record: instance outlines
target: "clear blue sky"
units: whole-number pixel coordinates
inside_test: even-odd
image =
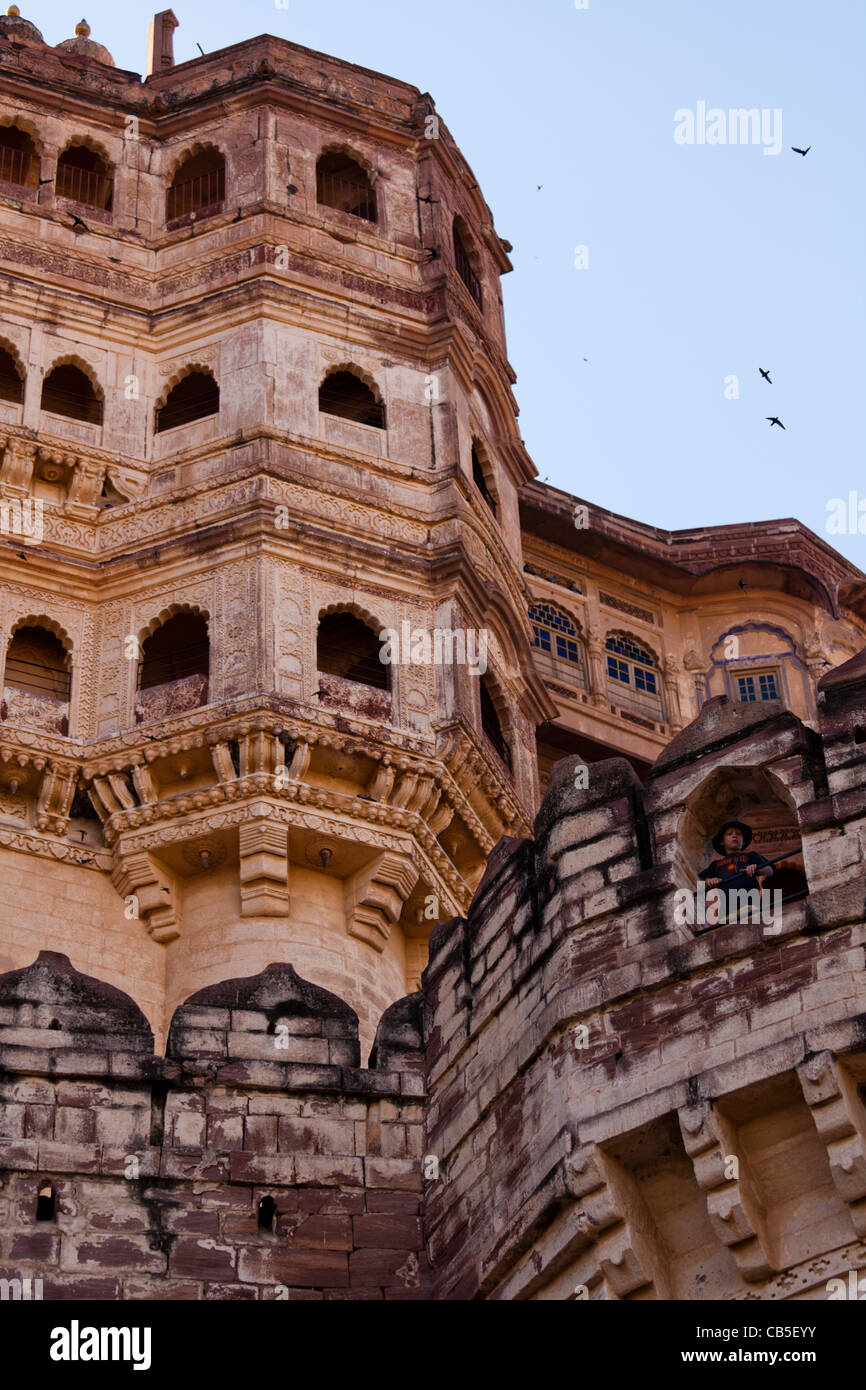
[[[285,10],[270,4],[177,0],[176,61],[269,32],[411,82],[430,93],[478,178],[501,234],[514,243],[514,271],[504,282],[510,358],[518,374],[521,431],[541,477],[600,505],[650,523],[673,528],[795,515],[866,570],[866,535],[827,535],[827,502],[855,490],[866,503],[864,353],[864,182],[866,4],[857,0],[592,0],[584,11],[566,0],[290,0]],[[760,146],[675,144],[674,111],[708,107],[782,108],[782,154],[767,157]],[[109,46],[118,65],[142,72],[150,6],[86,1],[92,37]],[[65,5],[19,0],[51,44],[71,35],[80,13]],[[574,246],[589,246],[589,269],[574,269]],[[739,377],[740,399],[724,399],[727,376]],[[785,433],[764,420],[774,413],[786,424]],[[771,369],[772,387],[758,377],[758,366]],[[813,146],[805,159],[789,148]]]

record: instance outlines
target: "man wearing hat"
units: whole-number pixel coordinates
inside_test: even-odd
[[[707,888],[723,887],[729,881],[743,877],[757,880],[756,886],[761,888],[765,880],[773,874],[773,869],[763,856],[754,851],[745,852],[753,836],[752,828],[743,822],[731,820],[725,822],[715,834],[711,844],[720,857],[713,860],[708,867],[699,872],[698,877],[705,881]]]

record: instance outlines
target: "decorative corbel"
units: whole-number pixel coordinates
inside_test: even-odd
[[[364,941],[378,952],[382,952],[391,934],[391,928],[399,922],[403,908],[419,876],[417,868],[407,858],[388,850],[370,864],[359,870],[346,881],[344,897],[348,934]]]
[[[833,1182],[849,1209],[855,1230],[862,1240],[866,1235],[866,1113],[857,1093],[855,1081],[827,1050],[799,1064],[797,1071],[805,1099],[810,1108],[817,1131],[826,1147]]]
[[[753,1283],[773,1274],[763,1210],[753,1190],[744,1155],[735,1152],[731,1129],[709,1101],[679,1110],[678,1117],[686,1151],[692,1161],[697,1182],[706,1195],[707,1209],[712,1227],[720,1241],[729,1248],[744,1279]],[[737,1178],[728,1176],[732,1158],[736,1160]]]
[[[42,776],[36,803],[35,829],[63,836],[67,830],[69,811],[74,797],[77,781],[77,771],[66,767],[49,764]]]
[[[111,881],[123,899],[133,898],[135,906],[134,916],[143,921],[148,932],[159,943],[166,944],[180,936],[179,915],[174,893],[168,879],[157,870],[150,855],[144,852],[125,855],[118,853]]]

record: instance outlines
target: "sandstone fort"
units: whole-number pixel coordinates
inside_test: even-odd
[[[433,98],[408,84],[266,35],[176,66],[170,9],[152,19],[144,75],[119,69],[83,21],[55,47],[12,5],[0,26],[0,1278],[41,1283],[46,1300],[816,1299],[866,1261],[866,578],[794,518],[666,532],[541,484],[521,433],[500,290],[512,250]],[[780,921],[736,920],[705,931],[677,920],[673,902],[707,864],[720,821],[746,821],[783,897]],[[399,639],[400,655],[382,661],[383,633]]]

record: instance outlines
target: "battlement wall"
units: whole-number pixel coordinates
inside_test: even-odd
[[[425,1213],[436,1298],[681,1298],[823,1296],[827,1277],[866,1261],[866,1114],[860,1089],[866,1081],[866,870],[865,685],[845,678],[823,691],[820,735],[779,706],[748,707],[717,699],[664,751],[643,789],[628,764],[617,759],[584,770],[575,758],[558,763],[531,840],[500,842],[468,915],[435,933],[425,979],[429,1099],[427,1148],[439,1160],[441,1179],[428,1185]],[[775,918],[701,930],[676,910],[697,869],[713,823],[746,811],[764,796],[796,813],[810,890],[808,897],[785,904]]]
[[[66,957],[45,951],[32,966],[0,977],[0,1278],[41,1279],[45,1299],[408,1299],[424,1297],[428,1282],[420,1220],[424,1085],[417,995],[388,1009],[379,1026],[372,1067],[361,1069],[357,1017],[341,999],[298,978],[291,966],[275,965],[248,979],[227,981],[199,992],[175,1013],[166,1058],[154,1056],[151,1028],[135,1003],[120,991],[75,971]],[[53,1208],[45,1215],[42,1192]]]

